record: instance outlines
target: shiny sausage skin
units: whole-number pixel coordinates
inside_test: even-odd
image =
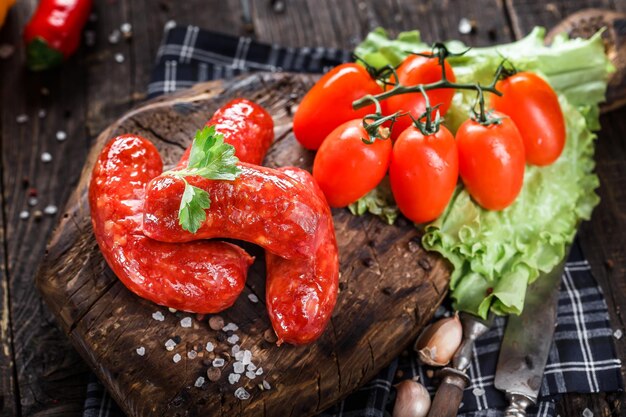
[[[272,116],[261,106],[249,100],[238,98],[230,101],[216,111],[205,126],[214,125],[217,133],[221,133],[224,137],[224,141],[234,146],[239,161],[257,165],[261,165],[266,154],[274,139],[274,128]],[[178,164],[179,168],[186,165],[191,148],[189,147]]]
[[[145,188],[149,181],[162,172],[162,162],[157,150],[148,140],[133,135],[124,135],[111,140],[102,151],[93,169],[89,192],[89,200],[93,227],[97,242],[106,261],[125,286],[138,295],[159,304],[181,310],[200,313],[211,313],[220,311],[232,305],[244,287],[248,268],[253,260],[243,249],[229,243],[201,241],[182,244],[169,244],[150,239],[142,234],[142,217]]]
[[[312,238],[320,224],[326,203],[299,182],[279,170],[244,163],[240,163],[242,173],[233,181],[217,181],[195,176],[187,178],[188,183],[207,191],[211,200],[211,207],[206,211],[207,219],[195,234],[182,229],[178,222],[178,211],[184,188],[184,182],[180,179],[167,175],[158,176],[148,184],[144,209],[144,232],[148,237],[165,242],[184,242],[196,240],[222,237],[243,240],[254,243],[275,254],[286,258],[309,257],[314,249],[314,242]]]
[[[271,322],[278,337],[277,345],[283,342],[300,345],[312,342],[322,334],[330,319],[337,299],[339,272],[338,250],[330,208],[326,205],[322,218],[314,236],[315,246],[310,257],[302,259],[285,259],[266,252],[267,275],[266,290],[266,302]],[[325,201],[321,190],[313,178],[307,171],[292,166],[278,169],[308,187],[309,191]]]

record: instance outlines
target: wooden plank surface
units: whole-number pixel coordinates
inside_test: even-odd
[[[38,209],[49,203],[61,206],[76,182],[90,141],[111,121],[143,98],[165,22],[171,19],[234,34],[248,33],[260,40],[296,46],[325,45],[350,48],[375,25],[390,28],[392,33],[405,29],[420,28],[425,39],[460,38],[473,45],[506,41],[524,34],[535,24],[553,25],[566,14],[584,7],[607,7],[626,11],[626,0],[495,0],[440,2],[404,0],[363,1],[299,0],[285,1],[284,12],[274,7],[278,1],[253,1],[250,26],[242,20],[241,1],[165,0],[96,0],[97,22],[90,23],[90,29],[97,31],[96,47],[84,47],[62,70],[43,75],[26,74],[21,67],[25,55],[20,47],[21,30],[38,0],[22,0],[11,10],[8,21],[0,32],[0,44],[9,43],[19,48],[11,58],[0,61],[0,109],[0,147],[2,151],[3,208],[6,221],[2,228],[3,247],[8,248],[3,259],[3,279],[6,285],[1,292],[0,311],[10,311],[15,350],[7,356],[0,356],[0,371],[15,365],[17,381],[8,373],[2,372],[0,415],[79,415],[84,397],[85,366],[59,331],[33,289],[33,275],[39,264],[55,218],[44,216],[40,222],[19,220],[19,212],[27,207],[28,189],[21,184],[24,175],[29,176],[40,193]],[[582,226],[582,241],[596,276],[605,290],[614,326],[624,329],[626,294],[624,290],[624,238],[614,230],[623,230],[626,199],[623,194],[625,179],[622,160],[626,159],[623,140],[625,114],[622,110],[603,118],[603,128],[598,145],[598,172],[603,182],[600,191],[603,202],[594,213],[592,221]],[[107,41],[107,35],[125,21],[131,22],[136,36],[131,42],[112,45]],[[566,397],[562,402],[569,415],[580,415],[585,406],[601,396]],[[476,34],[460,35],[456,28],[461,17],[474,18],[477,23]],[[55,141],[54,134],[59,128],[68,131],[69,139],[61,145]],[[43,165],[38,158],[43,151],[50,151],[54,158],[51,164]],[[614,396],[609,405],[618,416],[621,396]],[[30,116],[29,122],[18,126],[15,118],[24,112]],[[626,341],[617,341],[620,357],[626,358]],[[40,121],[36,115],[41,107],[47,110],[47,117]],[[123,52],[125,61],[119,64],[114,61],[114,54]],[[43,97],[39,91],[45,86],[52,92]]]

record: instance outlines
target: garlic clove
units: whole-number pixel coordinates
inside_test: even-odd
[[[452,317],[441,319],[427,327],[418,338],[415,344],[415,349],[418,353],[420,362],[432,366],[444,366],[448,364],[459,347],[462,341],[462,325],[457,313]]]
[[[393,410],[392,417],[423,417],[427,416],[431,403],[431,398],[426,388],[421,384],[412,380],[405,380],[396,385],[397,394]]]

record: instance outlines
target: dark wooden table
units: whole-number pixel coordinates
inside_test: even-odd
[[[246,34],[260,40],[292,46],[329,46],[352,49],[373,27],[384,26],[395,35],[398,31],[419,28],[426,42],[457,37],[471,45],[484,45],[509,41],[522,37],[535,25],[552,26],[568,14],[587,7],[598,7],[626,11],[626,0],[475,0],[471,1],[357,0],[342,1],[322,0],[253,1],[249,13],[245,13],[240,0],[96,0],[95,12],[98,19],[88,25],[97,35],[96,46],[84,48],[61,69],[44,74],[30,74],[23,69],[24,51],[21,45],[21,31],[38,0],[21,0],[10,12],[8,21],[0,32],[0,43],[16,46],[14,56],[0,61],[0,149],[2,153],[0,179],[2,210],[0,260],[0,416],[81,416],[88,369],[58,328],[34,287],[33,281],[55,218],[44,214],[42,218],[20,219],[20,211],[30,209],[31,214],[49,204],[61,207],[76,183],[91,140],[110,122],[143,100],[164,24],[170,20],[234,34]],[[626,314],[626,149],[626,108],[603,115],[596,156],[602,202],[591,219],[581,227],[582,241],[595,275],[605,291],[614,329],[624,329]],[[618,416],[626,414],[623,394],[567,395],[559,402],[558,411],[561,416],[579,416],[586,407],[598,416]],[[109,43],[108,35],[126,21],[133,25],[133,39],[129,42]],[[458,31],[459,20],[464,17],[476,20],[476,33],[462,36]],[[615,341],[621,359],[626,361],[626,338]],[[56,140],[56,131],[67,131],[68,139],[62,142]],[[38,205],[32,208],[27,204],[35,189]],[[43,163],[40,156],[47,151],[54,157],[51,162]],[[20,125],[17,120],[24,113],[30,118]],[[125,59],[121,64],[114,59],[119,52]]]

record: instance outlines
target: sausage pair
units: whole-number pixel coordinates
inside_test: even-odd
[[[183,186],[182,181],[160,174],[162,165],[156,149],[144,139],[126,136],[116,138],[105,148],[94,169],[90,191],[92,218],[97,239],[105,258],[116,274],[132,291],[159,304],[193,312],[214,312],[231,306],[244,285],[246,272],[252,258],[239,247],[223,242],[196,240],[217,237],[237,238],[259,244],[267,250],[267,286],[266,295],[269,316],[280,343],[304,344],[317,339],[327,325],[336,301],[338,281],[338,258],[332,216],[323,196],[310,174],[295,167],[277,170],[244,163],[261,162],[273,138],[271,118],[261,107],[244,100],[235,100],[219,110],[207,124],[213,124],[236,149],[236,154],[242,161],[242,174],[234,181],[213,181],[198,177],[188,177],[188,182],[209,192],[212,202],[206,221],[196,235],[179,228],[177,217]],[[110,222],[129,226],[120,228],[117,238],[106,230]],[[133,201],[122,217],[115,206],[128,206],[124,201]],[[186,166],[189,149],[178,164],[179,169]],[[140,214],[144,213],[143,230]]]

